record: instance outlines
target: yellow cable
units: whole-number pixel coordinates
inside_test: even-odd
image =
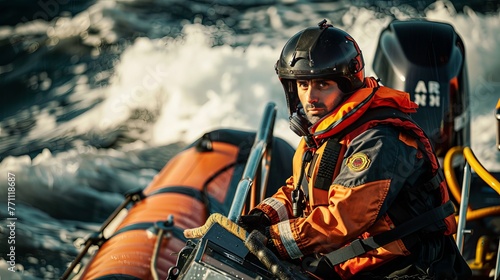
[[[443,164],[444,174],[450,190],[450,191],[459,204],[461,200],[461,189],[458,185],[452,162],[454,157],[458,154],[462,154],[472,168],[479,176],[483,180],[491,187],[500,194],[500,184],[479,162],[472,151],[469,147],[458,147],[453,147],[446,153]],[[469,221],[485,218],[484,217],[500,215],[500,206],[491,206],[473,210],[469,206],[466,216],[466,220]]]
[[[456,147],[453,147],[446,153],[443,164],[444,174],[450,191],[457,202],[458,203],[460,203],[461,199],[461,189],[458,185],[453,166],[453,159],[455,155],[460,154],[463,152],[463,147],[458,146],[454,146]]]
[[[467,161],[470,165],[471,167],[479,176],[484,181],[499,194],[500,194],[500,185],[499,181],[494,178],[481,164],[477,159],[472,151],[468,146],[463,149],[463,153]]]
[[[500,206],[489,206],[491,207],[486,207],[474,210],[469,210],[466,215],[466,220],[469,221],[480,219],[490,216],[500,216]]]

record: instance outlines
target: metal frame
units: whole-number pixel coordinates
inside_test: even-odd
[[[466,161],[464,168],[464,176],[462,184],[461,197],[458,219],[458,224],[457,228],[456,241],[457,246],[461,254],[463,254],[464,235],[472,232],[469,230],[465,229],[466,223],[466,217],[469,200],[470,191],[471,169],[469,163]]]
[[[458,221],[456,239],[457,246],[461,254],[463,253],[464,235],[472,233],[472,230],[465,228],[467,220],[490,215],[498,215],[500,211],[496,206],[473,210],[468,209],[471,184],[472,169],[493,189],[500,195],[500,182],[490,174],[481,164],[477,159],[470,147],[453,147],[447,154],[445,158],[445,176],[451,191],[460,204],[458,216]],[[452,159],[455,154],[461,154],[465,157],[465,162],[463,175],[462,186],[460,197],[457,197],[457,188],[456,179],[452,171]],[[500,240],[499,240],[495,270],[494,280],[500,280]],[[482,210],[481,216],[477,213]],[[470,217],[466,217],[468,213]]]
[[[274,125],[276,116],[276,104],[270,101],[266,106],[260,126],[250,153],[248,159],[247,163],[243,172],[242,178],[238,184],[228,216],[231,221],[237,222],[245,207],[250,208],[256,205],[251,205],[264,199],[267,187],[271,158]],[[248,195],[252,188],[252,197]]]

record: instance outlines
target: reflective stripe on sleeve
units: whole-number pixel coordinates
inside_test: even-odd
[[[294,259],[302,257],[303,255],[298,246],[293,236],[290,225],[289,221],[284,221],[277,224],[280,236],[281,241],[283,244],[287,252],[291,259]]]
[[[265,204],[269,206],[277,212],[279,220],[280,221],[288,220],[288,216],[285,205],[275,198],[270,197],[265,199],[261,202],[261,204]]]

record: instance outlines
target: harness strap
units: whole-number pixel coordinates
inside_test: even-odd
[[[412,120],[409,115],[391,107],[381,107],[379,108],[374,108],[367,111],[358,119],[352,124],[341,132],[335,135],[335,137],[326,141],[325,147],[319,166],[314,188],[318,188],[324,190],[329,190],[333,177],[342,146],[339,141],[360,126],[372,120],[383,120],[389,118],[397,118],[405,120]],[[302,185],[304,188],[304,180],[302,180]],[[311,171],[312,166],[310,166],[309,171]]]
[[[340,153],[342,146],[337,139],[332,139],[327,141],[319,166],[314,187],[317,188],[328,191],[332,181],[336,166]]]
[[[325,255],[318,260],[312,263],[311,267],[317,267],[317,263],[321,261],[327,261],[331,267],[341,263],[387,244],[391,242],[402,238],[420,230],[453,214],[455,210],[453,203],[449,200],[448,202],[439,206],[400,225],[393,229],[365,239],[356,239],[348,245]]]

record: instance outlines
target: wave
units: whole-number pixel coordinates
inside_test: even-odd
[[[67,14],[62,11],[46,19],[39,17],[0,27],[0,82],[5,102],[0,105],[0,181],[6,182],[7,171],[15,174],[17,181],[16,198],[19,203],[19,238],[26,241],[19,263],[26,277],[53,279],[75,255],[74,240],[92,231],[121,201],[123,192],[135,188],[144,188],[167,161],[184,146],[208,131],[219,128],[256,129],[265,104],[270,101],[277,103],[278,113],[274,134],[295,146],[299,138],[289,130],[284,94],[274,71],[274,65],[286,40],[302,28],[313,25],[324,18],[349,32],[358,42],[364,53],[367,75],[375,75],[371,65],[380,32],[391,20],[419,17],[452,24],[465,43],[470,81],[471,147],[486,169],[499,171],[500,154],[496,149],[494,107],[499,97],[500,81],[496,74],[500,69],[500,14],[497,9],[483,14],[464,5],[458,12],[450,1],[437,1],[420,8],[408,5],[389,7],[366,5],[367,1],[355,6],[343,1],[331,3],[319,1],[227,1],[223,4],[217,2],[157,0],[146,3],[142,1],[83,1]],[[6,201],[0,201],[0,214],[6,216]],[[0,244],[7,245],[5,231],[0,231]],[[1,187],[0,197],[6,197],[7,189]],[[7,264],[0,259],[0,268]],[[66,2],[53,0],[62,6]]]

